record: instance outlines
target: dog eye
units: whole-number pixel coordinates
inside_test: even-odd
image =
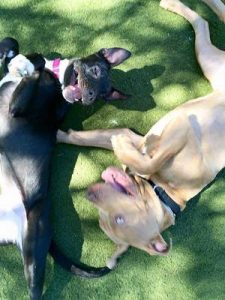
[[[115,222],[119,225],[123,225],[125,222],[125,220],[123,216],[120,215],[115,217]]]
[[[99,78],[101,74],[101,71],[99,67],[98,66],[94,66],[90,68],[89,71],[94,78]]]

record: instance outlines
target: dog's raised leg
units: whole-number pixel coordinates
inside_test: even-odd
[[[217,48],[211,43],[208,22],[206,21],[195,12],[182,3],[178,0],[161,0],[160,5],[163,8],[178,14],[184,17],[192,26],[195,32],[195,49],[197,58],[203,72],[205,76],[210,82],[212,86],[215,91],[225,92],[224,78],[225,76],[225,52]],[[213,1],[207,1],[207,3],[212,2]]]
[[[137,173],[150,176],[157,172],[162,166],[165,162],[182,149],[187,141],[187,134],[193,134],[190,125],[188,118],[184,115],[179,115],[168,123],[161,134],[157,139],[155,135],[150,133],[145,137],[145,142],[141,148],[138,148],[133,142],[127,135],[118,135],[112,137],[112,141],[114,152],[117,157],[121,163],[127,166],[135,173]],[[150,153],[145,150],[147,149],[151,149]]]
[[[49,216],[47,212],[49,208],[44,209],[42,203],[37,203],[31,210],[28,214],[28,230],[24,238],[23,243],[22,254],[24,265],[24,271],[26,279],[28,284],[30,299],[33,300],[37,300],[41,299],[42,292],[43,288],[45,271],[46,264],[46,260],[51,240],[51,232],[49,220]],[[44,211],[41,211],[42,207]]]
[[[219,18],[221,21],[225,22],[225,7],[224,3],[220,0],[201,0],[205,3],[212,9]]]

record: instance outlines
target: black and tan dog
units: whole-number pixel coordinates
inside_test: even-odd
[[[225,86],[224,82],[225,74],[225,53],[211,44],[208,23],[196,13],[178,0],[161,0],[160,6],[184,17],[193,27],[196,37],[195,42],[196,56],[204,74],[211,84],[213,89],[212,93],[206,96],[188,101],[167,114],[154,125],[144,138],[127,129],[101,130],[82,132],[71,131],[67,134],[62,132],[58,133],[59,141],[69,143],[87,146],[94,146],[112,149],[122,164],[126,166],[126,171],[113,167],[106,169],[102,174],[102,179],[106,182],[91,186],[88,191],[88,199],[99,209],[100,219],[100,225],[103,230],[118,246],[117,251],[108,263],[109,268],[115,267],[117,257],[127,249],[129,245],[142,249],[152,255],[166,255],[170,248],[161,235],[164,230],[175,223],[175,215],[184,209],[187,202],[198,193],[213,180],[221,169],[225,167],[225,157],[224,153],[225,145]],[[203,0],[217,13],[221,20],[225,20],[225,5],[219,0]]]

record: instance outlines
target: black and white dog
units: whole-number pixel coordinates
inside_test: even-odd
[[[62,87],[62,92],[64,97],[68,102],[73,103],[77,101],[81,102],[84,105],[90,105],[98,98],[102,98],[106,100],[126,99],[129,96],[111,86],[110,73],[111,68],[120,64],[125,60],[129,58],[131,54],[128,50],[121,48],[103,48],[97,52],[84,58],[62,59],[47,60],[46,58],[41,59],[38,54],[27,55],[27,57],[36,67],[36,69],[42,68],[43,66],[53,72],[60,82]],[[9,61],[14,57],[19,54],[19,46],[18,41],[10,37],[7,37],[0,41],[0,64],[5,62],[5,67],[3,68],[7,74]],[[22,70],[21,65],[19,70]]]
[[[3,48],[2,63],[6,63],[5,68],[6,75],[0,83],[0,180],[1,189],[0,208],[0,244],[15,243],[20,250],[23,259],[25,276],[28,284],[30,299],[41,299],[43,287],[46,259],[48,252],[52,255],[56,262],[73,274],[88,278],[99,277],[109,272],[108,267],[96,268],[78,264],[73,262],[62,254],[53,241],[49,218],[51,203],[48,192],[49,188],[50,167],[52,151],[56,142],[56,133],[66,113],[68,104],[62,97],[62,90],[65,98],[71,102],[79,100],[84,104],[90,104],[99,96],[117,98],[119,92],[112,88],[108,74],[111,65],[116,65],[128,57],[126,50],[116,48],[102,50],[84,59],[63,62],[64,66],[59,72],[60,83],[55,74],[45,68],[45,59],[40,55],[32,55],[28,58],[18,54],[19,48],[16,55],[9,58],[10,49]]]

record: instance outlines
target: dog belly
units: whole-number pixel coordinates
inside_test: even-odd
[[[202,126],[202,135],[201,142],[202,154],[207,164],[216,175],[225,165],[225,157],[224,153],[225,145],[225,106],[221,106],[216,109],[210,114],[204,116],[206,120]]]
[[[9,162],[4,156],[2,153],[0,156],[0,184],[1,188],[0,203],[0,243],[15,243],[22,251],[22,242],[23,236],[26,230],[27,222],[26,211],[23,202],[23,196],[20,190],[13,177]]]
[[[0,199],[0,244],[4,244],[11,243],[16,244],[22,251],[22,241],[24,233],[25,233],[27,224],[26,213],[23,203],[21,202],[16,199],[11,201],[8,199],[1,196]]]

